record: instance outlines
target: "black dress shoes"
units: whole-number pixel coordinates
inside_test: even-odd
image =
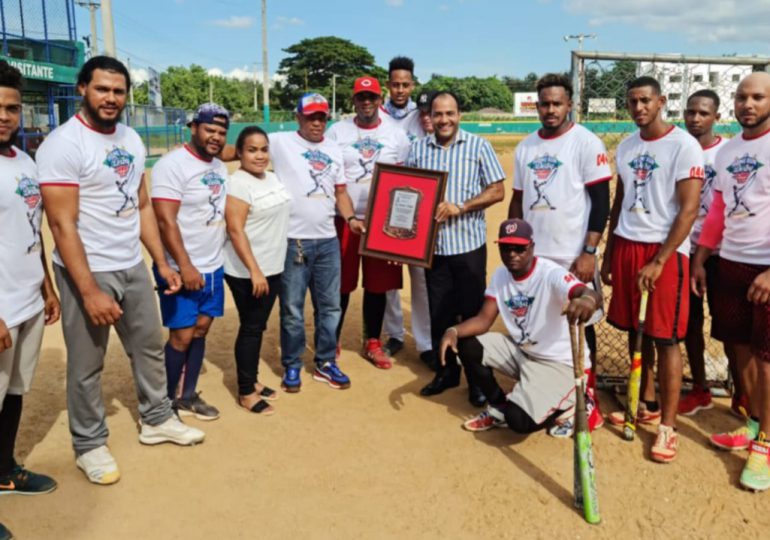
[[[421,361],[430,369],[435,372],[440,368],[440,363],[436,354],[433,350],[423,351],[419,356]]]
[[[487,399],[485,395],[481,391],[479,387],[475,386],[470,386],[468,398],[471,405],[481,408],[487,405]]]
[[[460,370],[459,367],[456,369],[444,369],[439,371],[431,382],[423,388],[421,389],[420,394],[423,396],[429,396],[441,394],[445,390],[459,386],[460,382]]]

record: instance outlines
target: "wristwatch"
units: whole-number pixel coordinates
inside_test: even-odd
[[[456,205],[459,210],[462,215],[465,211],[465,206],[463,202],[458,202],[460,203],[455,203],[455,207]]]
[[[352,220],[357,219],[355,215],[356,214],[349,216],[346,221],[347,221],[348,224],[350,224]]]
[[[583,248],[583,252],[588,254],[595,255],[596,255],[597,251],[597,247],[588,245],[584,245]]]

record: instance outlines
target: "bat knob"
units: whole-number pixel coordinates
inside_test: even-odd
[[[623,436],[625,440],[629,441],[633,441],[635,437],[635,431],[629,427],[625,427],[623,431]]]

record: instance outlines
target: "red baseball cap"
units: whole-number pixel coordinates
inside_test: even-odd
[[[376,78],[369,76],[363,76],[365,77],[360,77],[355,80],[353,90],[353,95],[364,92],[372,93],[381,96],[382,92],[380,84]]]
[[[502,222],[500,226],[497,244],[529,245],[532,241],[532,236],[533,232],[531,226],[525,221],[521,219],[510,219]]]

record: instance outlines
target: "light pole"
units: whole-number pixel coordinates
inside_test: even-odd
[[[338,75],[335,73],[333,74],[332,75],[332,91],[333,89],[332,98],[332,119],[336,121],[336,79]]]
[[[102,0],[101,4],[102,18],[102,29],[104,40],[104,50],[106,55],[117,58],[114,30],[112,8],[112,0]]]
[[[264,111],[263,116],[263,123],[270,123],[269,88],[268,57],[267,32],[267,0],[262,0],[261,4],[262,26],[262,46],[263,56],[262,60],[263,66],[263,107]]]
[[[89,0],[79,0],[75,3],[80,6],[88,9],[90,13],[90,29],[91,33],[90,42],[90,51],[91,57],[97,56],[98,54],[97,32],[96,19],[96,9],[100,8],[97,2]]]
[[[598,35],[594,34],[589,34],[579,33],[581,34],[569,35],[565,35],[563,39],[567,42],[572,39],[577,40],[578,42],[578,50],[581,51],[583,50],[583,41],[586,39],[596,39]]]
[[[257,100],[258,91],[257,76],[258,72],[257,67],[258,69],[258,63],[255,62],[253,65],[254,65],[254,75],[253,79],[254,87],[254,111],[257,112],[258,110],[258,98]]]

